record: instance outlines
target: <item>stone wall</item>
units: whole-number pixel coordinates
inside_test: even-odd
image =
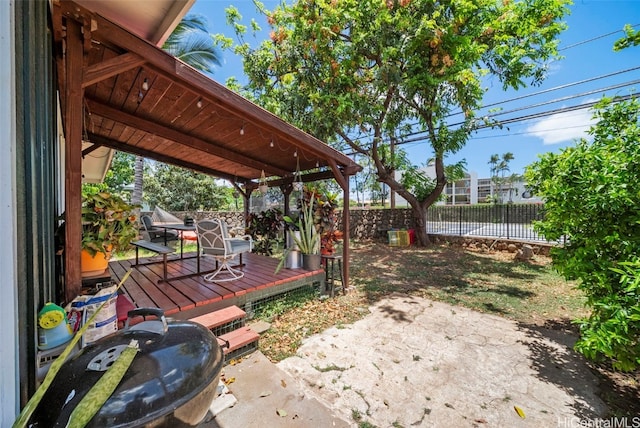
[[[441,235],[429,234],[429,238],[433,244],[448,244],[465,248],[472,249],[500,251],[514,253],[518,252],[525,244],[532,248],[534,254],[549,255],[549,250],[555,246],[552,244],[538,243],[503,239],[461,236]]]
[[[415,229],[411,209],[350,209],[350,237],[355,240],[380,240],[386,242],[388,238],[387,231],[391,229]],[[489,238],[430,234],[429,238],[434,243],[441,244],[446,243],[466,248],[502,251],[506,251],[516,253],[525,244],[531,246],[535,254],[548,255],[552,244],[536,243],[512,240]],[[244,227],[244,213],[232,211],[216,211],[214,212],[174,212],[173,214],[180,218],[184,218],[187,214],[197,220],[208,218],[223,218],[230,227]],[[341,227],[342,211],[337,213],[339,230]]]
[[[379,239],[387,239],[387,231],[391,229],[414,229],[414,224],[412,214],[410,209],[352,209],[350,212],[350,234],[351,238],[356,240]],[[338,226],[339,230],[341,227],[342,211],[337,214],[339,219]]]
[[[209,218],[220,218],[224,220],[230,228],[237,227],[244,227],[244,213],[240,211],[202,211],[198,212],[172,212],[172,214],[183,220],[187,215],[195,219],[196,221]],[[152,212],[143,212],[142,214],[152,215]]]
[[[386,232],[391,229],[409,229],[413,228],[413,221],[410,209],[393,209],[375,210],[354,209],[350,211],[350,234],[352,239],[360,240],[375,239],[387,239]],[[244,213],[232,211],[204,211],[202,212],[172,212],[172,214],[182,219],[187,215],[197,220],[208,218],[221,218],[227,223],[229,227],[244,227]],[[341,229],[342,210],[337,213],[338,221],[338,229]],[[151,212],[141,213],[151,215]]]

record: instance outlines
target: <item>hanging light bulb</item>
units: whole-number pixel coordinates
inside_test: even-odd
[[[319,161],[316,161],[316,168],[319,168]]]
[[[244,135],[245,131],[244,130],[244,122],[240,129],[240,135]]]
[[[303,186],[299,165],[299,158],[296,158],[296,170],[294,174],[293,190],[297,191],[301,191],[303,190]]]
[[[269,144],[272,149],[274,147],[274,143],[272,138],[270,141],[270,144]]]
[[[266,194],[268,190],[268,186],[267,184],[265,174],[263,169],[261,172],[261,176],[259,182],[258,189],[262,194]]]
[[[199,98],[196,105],[197,105],[198,108],[202,108],[203,104],[201,99]]]
[[[297,157],[298,156],[297,151],[297,149],[294,153],[294,157]]]
[[[149,85],[148,80],[147,78],[144,78],[142,85],[142,89],[145,91],[147,91],[149,89]]]

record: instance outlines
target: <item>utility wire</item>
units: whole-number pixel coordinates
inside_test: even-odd
[[[538,118],[545,117],[557,114],[589,108],[600,102],[599,100],[591,102],[547,111],[546,111],[523,116],[511,118],[500,121],[500,125],[505,125]],[[403,145],[408,143],[428,140],[427,136],[418,137],[399,141],[395,145]],[[635,95],[625,95],[627,96],[616,97],[612,102],[621,102],[633,98]],[[481,125],[476,130],[495,127],[493,125]]]
[[[485,105],[481,108],[486,108],[504,104],[510,102],[519,100],[535,96],[578,85],[591,82],[602,79],[633,71],[640,69],[640,66],[635,67],[611,73],[590,78],[575,82],[568,83],[547,89],[524,95],[500,101]]]
[[[609,33],[598,36],[595,37],[590,39],[575,43],[571,45],[570,45],[557,50],[561,51],[573,48],[593,41],[613,35],[618,34],[616,33],[625,32],[621,29]],[[630,27],[634,28],[640,25],[640,24],[636,24]]]
[[[496,138],[501,138],[513,136],[526,135],[531,135],[535,133],[527,130],[522,132],[511,132],[503,134],[492,135],[482,136],[475,136],[470,138],[476,140]],[[576,125],[572,126],[566,126],[559,128],[547,128],[538,131],[540,132],[551,132],[569,129],[583,128],[587,125]]]
[[[510,110],[497,112],[486,116],[488,118],[495,118],[503,115],[525,110],[528,110],[533,108],[540,107],[565,101],[572,99],[612,90],[640,83],[640,79],[603,88],[596,89],[581,93],[558,98],[540,103],[524,106]],[[396,138],[404,138],[425,133],[427,131],[421,130],[420,131],[410,132]],[[459,122],[449,125],[449,127],[456,127],[464,124],[464,122]],[[484,125],[476,129],[481,129],[491,127],[491,125],[484,126]],[[580,104],[575,108],[579,109],[586,104]],[[504,121],[500,123],[505,123]]]

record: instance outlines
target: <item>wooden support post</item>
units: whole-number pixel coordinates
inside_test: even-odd
[[[343,240],[343,263],[344,281],[343,288],[345,291],[348,286],[350,277],[349,272],[350,267],[349,254],[350,225],[349,204],[349,176],[347,172],[342,173],[334,159],[329,159],[329,164],[336,180],[343,190],[343,211],[342,218]]]
[[[342,213],[343,235],[343,262],[342,267],[343,271],[343,294],[345,293],[349,284],[350,276],[349,267],[350,269],[350,253],[349,249],[350,231],[349,195],[350,194],[349,181],[349,177],[347,174],[343,182],[343,209]]]
[[[82,157],[83,103],[82,75],[83,63],[83,38],[80,24],[72,19],[67,19],[67,38],[65,59],[66,77],[65,87],[66,97],[64,119],[65,141],[65,298],[68,303],[81,293],[81,270],[80,259],[82,235],[81,213]]]

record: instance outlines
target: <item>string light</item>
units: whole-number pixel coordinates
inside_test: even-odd
[[[272,149],[274,147],[274,143],[272,138],[270,141],[270,144],[269,144]]]
[[[298,156],[297,149],[294,153],[294,157],[297,157]]]
[[[199,98],[196,105],[197,105],[198,108],[202,108],[203,105],[202,100],[203,99]]]
[[[243,123],[240,129],[240,135],[244,135],[245,131],[244,130],[244,123]]]
[[[148,80],[146,77],[143,81],[142,85],[142,89],[145,91],[147,91],[149,89],[149,85]]]

